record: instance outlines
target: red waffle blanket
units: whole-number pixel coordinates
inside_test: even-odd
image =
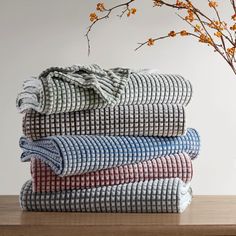
[[[115,185],[126,183],[142,181],[153,179],[174,178],[178,177],[185,182],[191,181],[193,172],[191,159],[187,153],[180,153],[149,160],[132,164],[120,166],[79,175],[75,175],[63,177],[58,176],[43,162],[35,158],[31,158],[31,166],[32,184],[33,192],[47,192],[78,189],[90,188],[102,186]]]

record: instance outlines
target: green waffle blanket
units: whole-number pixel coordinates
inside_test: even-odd
[[[172,104],[187,105],[191,99],[192,93],[192,87],[189,81],[178,75],[152,74],[137,72],[125,68],[103,69],[97,65],[89,66],[75,66],[64,68],[53,67],[46,70],[40,74],[37,78],[28,80],[24,82],[22,90],[17,97],[17,106],[20,112],[24,112],[30,109],[33,109],[38,112],[45,114],[61,113],[82,110],[101,108],[116,105],[129,105],[152,104]]]

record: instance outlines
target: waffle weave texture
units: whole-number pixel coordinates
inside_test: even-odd
[[[33,192],[52,192],[66,190],[80,189],[115,185],[127,183],[136,182],[154,179],[173,178],[179,177],[184,182],[188,182],[192,179],[193,171],[191,158],[185,153],[181,153],[179,154],[171,155],[153,159],[128,165],[121,166],[88,173],[81,175],[77,175],[62,177],[57,176],[51,169],[51,168],[41,161],[34,158],[31,159],[31,165],[32,187]]]
[[[188,129],[186,135],[177,137],[169,137],[165,138],[157,137],[144,137],[122,136],[82,136],[54,136],[40,139],[36,141],[32,141],[24,137],[20,138],[20,146],[23,150],[21,157],[21,161],[30,161],[31,158],[37,158],[49,165],[56,174],[62,176],[81,174],[85,173],[122,165],[129,164],[160,157],[166,155],[174,154],[184,152],[188,153],[192,159],[198,156],[200,144],[199,136],[196,130],[192,129]]]
[[[189,81],[178,75],[168,75],[141,73],[137,73],[128,69],[120,68],[105,70],[96,65],[90,66],[75,66],[64,68],[50,68],[42,73],[38,78],[25,81],[23,85],[23,89],[17,97],[17,106],[20,112],[24,112],[30,109],[33,109],[41,113],[46,114],[62,113],[67,112],[82,110],[102,108],[113,105],[129,105],[152,104],[172,104],[187,105],[191,99],[192,93],[192,87]]]
[[[23,118],[23,131],[25,136],[31,139],[36,140],[45,137],[59,135],[98,135],[121,136],[127,135],[128,136],[160,136],[164,137],[169,136],[178,136],[182,135],[186,132],[185,111],[183,106],[178,105],[154,104],[142,105],[118,106],[110,107],[99,109],[95,109],[47,115],[38,113],[33,110],[28,111]]]
[[[188,205],[191,201],[191,188],[176,177],[175,179],[165,179],[144,181],[132,183],[101,187],[78,190],[71,190],[46,193],[32,193],[32,182],[30,181],[26,182],[21,191],[20,198],[20,203],[23,210],[32,211],[43,211],[92,212],[119,212],[123,213],[130,212],[136,213],[140,212],[147,213],[173,213],[182,212]]]

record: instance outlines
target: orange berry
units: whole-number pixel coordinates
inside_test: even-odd
[[[168,36],[173,37],[177,36],[176,35],[176,32],[174,31],[170,31],[168,35]]]
[[[236,14],[235,14],[231,16],[232,20],[236,21]]]
[[[209,1],[209,7],[211,7],[216,8],[218,5],[219,4],[215,1]]]
[[[97,20],[98,19],[98,15],[97,17],[96,13],[92,12],[94,13],[91,13],[89,17],[90,17],[90,21],[92,22]]]
[[[162,1],[160,0],[153,0],[154,6],[158,6],[159,7],[163,5]]]
[[[213,40],[212,42],[211,38],[204,34],[201,34],[199,40],[199,42],[206,43],[212,45],[213,44]]]
[[[105,9],[104,3],[97,3],[96,10],[103,12]]]
[[[136,14],[137,10],[136,8],[131,8],[131,14]]]
[[[234,25],[230,27],[230,31],[231,30],[235,31],[236,29],[236,22]]]
[[[217,32],[216,32],[213,34],[217,37],[221,37],[222,35],[223,34],[219,31]]]
[[[231,47],[233,48],[227,48],[227,51],[229,55],[233,56],[235,52],[235,47]]]
[[[155,40],[154,40],[151,38],[149,38],[147,42],[147,45],[150,46],[154,45]]]
[[[186,36],[190,34],[185,30],[183,30],[179,32],[181,33],[179,34],[182,36]]]

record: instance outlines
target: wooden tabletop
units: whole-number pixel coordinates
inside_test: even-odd
[[[236,196],[195,196],[192,203],[184,213],[180,214],[135,214],[81,213],[55,213],[51,212],[47,213],[39,212],[24,212],[20,209],[18,201],[18,196],[0,196],[0,235],[7,236],[11,235],[18,236],[66,236],[83,235],[90,236],[88,235],[116,236],[120,235],[124,236],[133,235],[137,236],[156,235],[236,235]]]

